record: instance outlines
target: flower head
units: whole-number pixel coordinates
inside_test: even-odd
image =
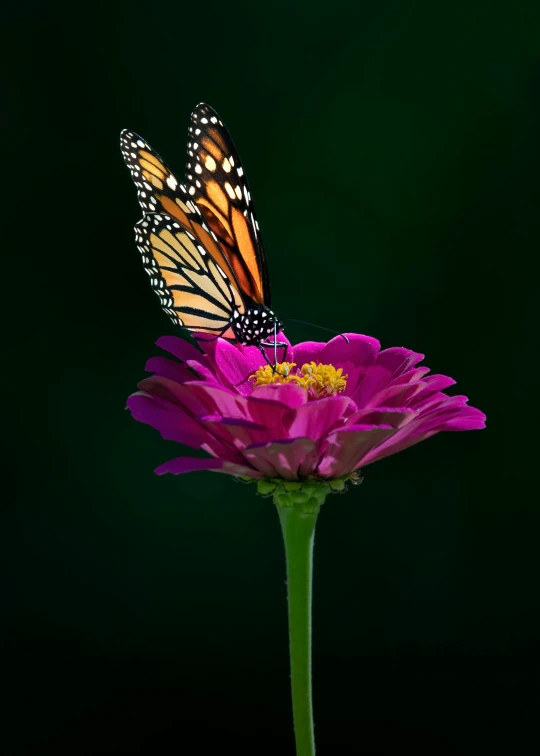
[[[400,347],[381,350],[378,340],[362,335],[347,334],[348,341],[339,336],[327,343],[305,342],[288,348],[287,360],[271,368],[256,347],[242,347],[220,339],[202,344],[203,352],[179,337],[163,337],[156,343],[176,359],[160,356],[150,358],[145,369],[154,374],[139,383],[139,391],[128,398],[128,406],[135,418],[156,428],[163,437],[207,452],[208,458],[179,457],[159,466],[156,473],[180,473],[198,470],[211,470],[252,479],[310,480],[331,481],[348,476],[357,477],[359,468],[413,445],[441,431],[479,429],[485,426],[485,414],[467,404],[466,396],[449,396],[442,392],[455,382],[444,375],[429,375],[429,368],[417,366],[424,356]]]

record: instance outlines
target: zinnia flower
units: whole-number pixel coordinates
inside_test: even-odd
[[[233,345],[223,339],[201,342],[202,351],[180,337],[161,337],[156,344],[177,359],[157,355],[149,360],[145,369],[154,374],[139,383],[139,391],[128,398],[128,406],[135,418],[156,428],[163,437],[206,452],[208,458],[178,457],[156,468],[157,474],[210,470],[250,479],[326,482],[350,480],[359,482],[359,469],[441,432],[484,428],[486,415],[467,404],[467,396],[449,396],[443,392],[455,382],[444,375],[429,375],[430,368],[418,366],[424,356],[402,347],[381,350],[378,340],[364,335],[346,334],[348,341],[339,336],[326,343],[304,342],[288,348],[286,360],[273,369],[265,363],[258,348]]]

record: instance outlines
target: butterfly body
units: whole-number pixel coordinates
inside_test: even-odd
[[[221,337],[243,345],[265,346],[286,346],[275,341],[282,324],[270,308],[270,290],[267,266],[254,208],[242,165],[231,138],[219,116],[208,105],[201,103],[193,110],[189,132],[185,181],[181,182],[152,148],[135,133],[125,130],[121,134],[122,153],[136,186],[143,217],[135,226],[136,242],[152,287],[159,298],[162,307],[175,323],[191,331],[198,338]]]
[[[270,338],[275,338],[277,332],[281,330],[283,326],[270,308],[258,305],[249,307],[245,313],[241,314],[237,311],[234,312],[231,320],[231,325],[237,342],[245,346],[258,345]]]

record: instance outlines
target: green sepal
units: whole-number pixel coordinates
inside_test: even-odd
[[[263,496],[269,496],[273,494],[279,484],[275,481],[270,479],[263,479],[257,481],[257,493]]]
[[[279,506],[288,506],[301,505],[311,509],[320,507],[329,493],[344,493],[347,489],[347,482],[357,484],[362,480],[356,472],[336,479],[324,479],[312,477],[302,481],[288,481],[281,478],[268,478],[256,480],[248,478],[238,478],[244,482],[256,482],[258,494],[266,497],[273,496],[275,503]]]

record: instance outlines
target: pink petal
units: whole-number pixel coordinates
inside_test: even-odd
[[[441,412],[445,409],[458,407],[462,408],[468,403],[468,397],[461,395],[453,396],[449,396],[443,393],[437,392],[423,402],[417,401],[417,396],[414,396],[409,403],[412,407],[414,404],[419,413],[422,418],[432,415],[437,412]]]
[[[261,431],[266,431],[266,426],[258,424],[248,420],[234,417],[228,417],[221,415],[216,414],[212,415],[207,415],[198,417],[197,420],[203,423],[217,423],[228,426],[236,426],[244,428],[248,430]]]
[[[308,341],[306,342],[302,342],[293,346],[293,353],[294,359],[290,361],[293,361],[297,364],[298,368],[301,368],[303,364],[313,361],[317,362],[321,362],[320,355],[326,345],[326,342],[320,342]]]
[[[364,467],[372,463],[410,447],[440,432],[435,430],[409,437],[400,442],[392,443],[392,439],[383,443],[369,453],[365,457],[358,466]]]
[[[373,452],[367,455],[362,464],[365,465],[411,446],[443,430],[465,430],[480,429],[484,427],[485,415],[475,408],[451,405],[442,411],[435,411],[424,416],[420,415],[398,431],[393,438],[385,442]],[[449,428],[445,427],[449,424]]]
[[[437,410],[427,415],[417,418],[411,425],[415,424],[419,431],[440,430],[445,430],[448,422],[453,422],[458,419],[473,418],[477,424],[473,427],[478,428],[484,427],[485,423],[485,415],[474,408],[462,406],[451,406],[451,405],[441,410]]]
[[[213,368],[224,383],[243,395],[250,395],[253,386],[248,377],[264,363],[264,359],[257,348],[247,348],[232,344],[220,338],[205,345],[205,349]]]
[[[419,368],[413,368],[403,373],[390,381],[388,385],[391,386],[397,385],[412,384],[420,380],[430,372],[430,367],[421,367]]]
[[[379,353],[377,361],[378,365],[385,368],[391,374],[393,379],[406,372],[412,367],[424,359],[424,355],[402,347],[394,347],[383,350]]]
[[[476,414],[466,417],[457,417],[447,421],[442,425],[442,430],[447,431],[455,431],[483,429],[485,426],[485,416],[482,412],[477,415]]]
[[[209,470],[236,476],[250,477],[257,479],[263,477],[261,474],[249,467],[228,462],[223,460],[182,457],[168,461],[156,468],[155,471],[159,476],[165,473],[180,474],[196,471]]]
[[[218,378],[215,374],[210,368],[199,362],[192,360],[187,360],[186,364],[192,371],[192,376],[194,371],[197,377],[201,380],[205,380],[211,383],[215,384],[220,385]]]
[[[254,445],[244,451],[244,455],[254,467],[262,472],[265,477],[281,477],[287,480],[298,480],[300,476],[305,476],[314,468],[316,444],[309,438],[296,438],[282,441],[277,441],[261,445]]]
[[[377,402],[384,403],[379,397],[374,403],[373,397],[389,387],[391,383],[408,373],[415,364],[422,359],[422,355],[400,347],[396,347],[381,351],[377,357],[376,363],[368,368],[364,375],[360,374],[360,380],[350,383],[350,394],[359,407],[372,406]],[[414,376],[410,375],[409,380]]]
[[[196,393],[190,388],[193,384],[189,382],[185,382],[181,384],[164,377],[156,376],[152,376],[141,381],[138,385],[139,389],[155,397],[163,398],[188,411],[194,415],[199,415],[206,414],[213,411],[215,405],[207,393],[203,392]]]
[[[423,389],[414,398],[411,403],[412,405],[417,406],[433,395],[455,384],[455,380],[446,376],[438,374],[422,378]]]
[[[267,428],[248,421],[243,421],[232,418],[225,418],[217,420],[210,416],[201,420],[201,424],[225,447],[235,454],[241,455],[246,448],[254,444],[265,444],[270,442],[275,437]]]
[[[193,345],[181,338],[173,336],[162,336],[156,341],[156,345],[172,354],[183,362],[189,360],[201,361],[203,356],[202,352]]]
[[[145,366],[145,371],[154,373],[160,377],[164,377],[176,382],[181,383],[187,380],[193,380],[196,376],[185,363],[181,363],[162,356],[154,356],[148,360]]]
[[[386,439],[396,433],[396,429],[383,426],[358,425],[337,430],[328,437],[330,442],[318,467],[318,472],[321,476],[329,478],[342,476],[353,471],[367,454]]]
[[[377,408],[378,406],[395,407],[405,406],[415,394],[419,393],[422,389],[424,384],[421,382],[415,382],[417,383],[390,386],[380,391],[371,398],[365,405],[367,407]]]
[[[307,395],[304,389],[296,386],[288,385],[262,387],[255,389],[253,395],[249,398],[238,395],[225,388],[191,383],[188,389],[197,397],[199,392],[207,395],[207,399],[211,399],[214,410],[197,414],[212,414],[223,415],[229,418],[247,419],[255,424],[254,429],[248,432],[229,429],[231,436],[240,441],[245,445],[256,442],[267,442],[276,438],[283,439],[289,436],[288,428],[293,418],[292,411],[296,403],[300,401],[307,402]],[[261,427],[261,431],[256,433],[255,426]]]
[[[223,452],[222,445],[207,432],[199,423],[178,407],[170,408],[159,408],[153,398],[138,394],[134,394],[128,398],[127,405],[134,418],[151,426],[160,432],[163,438],[177,442],[197,449],[204,443],[210,445],[217,454]]]
[[[366,368],[374,364],[380,349],[380,342],[376,339],[368,336],[351,333],[347,333],[343,335],[347,337],[349,343],[341,336],[336,336],[327,343],[321,353],[319,360],[324,364],[330,364],[337,368],[347,364],[358,367],[359,366]]]
[[[259,348],[254,346],[250,347],[232,344],[220,338],[207,344],[205,348],[208,358],[213,367],[224,382],[243,395],[250,395],[254,385],[248,378],[259,368],[267,364]],[[288,360],[290,361],[291,348],[290,343],[285,335],[281,331],[277,337],[279,341],[283,341],[287,344]],[[274,362],[273,348],[266,346],[265,351],[269,361]],[[285,350],[282,346],[277,348],[278,361],[282,362]]]
[[[270,400],[275,402],[279,402],[291,409],[298,407],[308,402],[308,395],[306,390],[299,386],[291,383],[292,384],[272,384],[254,387],[251,397],[254,400]]]
[[[228,423],[212,424],[211,431],[222,443],[229,445],[240,451],[251,444],[258,443],[267,443],[275,439],[284,439],[289,436],[288,429],[290,422],[291,409],[286,405],[279,402],[249,398],[231,394],[226,390],[205,386],[195,386],[189,383],[189,388],[205,392],[214,399],[214,409],[209,412],[200,413],[204,415],[220,415],[229,419]],[[233,417],[239,420],[247,420],[253,424],[249,426],[241,422],[234,423],[230,422]]]
[[[338,395],[309,402],[297,408],[292,415],[293,419],[288,429],[288,434],[292,437],[308,437],[317,440],[327,435],[338,424],[343,425],[344,416],[349,404],[349,399],[345,396]]]
[[[358,423],[380,425],[386,425],[395,428],[399,428],[407,424],[418,415],[418,410],[407,407],[390,408],[386,407],[378,407],[376,408],[365,408],[357,411],[347,418],[347,423],[353,425]]]
[[[363,408],[369,403],[373,396],[388,386],[391,379],[391,374],[389,370],[383,366],[375,364],[368,368],[365,372],[359,370],[349,381],[347,387],[348,392],[359,408]]]

